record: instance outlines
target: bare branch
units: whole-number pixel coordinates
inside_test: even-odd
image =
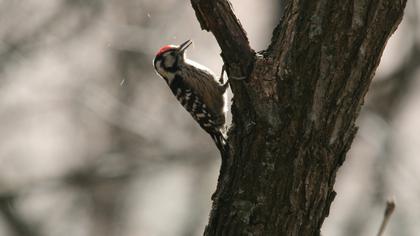
[[[197,18],[202,28],[207,31],[212,31],[222,50],[222,58],[227,65],[226,69],[228,74],[232,74],[238,77],[245,76],[248,74],[248,68],[252,63],[254,52],[251,48],[245,31],[234,13],[230,3],[228,0],[191,0],[192,7],[194,8]]]
[[[377,236],[382,236],[388,223],[391,216],[395,209],[395,201],[393,200],[388,200],[386,204],[386,208],[384,213],[384,217],[380,228],[378,233]]]
[[[15,202],[16,194],[10,193],[2,193],[0,196],[0,212],[6,221],[9,225],[14,235],[19,236],[36,236],[40,235],[36,228],[31,225],[24,220],[16,211],[15,206]]]

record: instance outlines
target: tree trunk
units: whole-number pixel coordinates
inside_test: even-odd
[[[220,173],[219,181],[205,235],[319,235],[323,221],[328,215],[330,206],[336,194],[333,190],[337,170],[342,165],[357,130],[355,122],[386,43],[401,20],[406,0],[285,0],[283,17],[273,33],[271,45],[264,52],[256,53],[250,48],[247,37],[227,0],[191,0],[192,5],[202,28],[213,32],[222,50],[222,55],[229,77],[234,96],[232,108],[233,122],[229,132],[230,153],[225,170]],[[231,78],[245,77],[246,80],[236,81]]]

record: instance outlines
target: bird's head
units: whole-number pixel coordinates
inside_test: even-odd
[[[180,45],[167,45],[161,48],[157,53],[153,61],[156,72],[165,79],[169,84],[174,77],[180,63],[183,63],[185,55],[184,54],[186,49],[192,44],[192,40],[188,40]]]

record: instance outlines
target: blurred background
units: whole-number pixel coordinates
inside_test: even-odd
[[[178,44],[191,38],[195,45],[189,49],[189,56],[219,73],[221,68],[220,49],[210,33],[201,31],[189,1],[163,0],[158,1],[146,0],[105,1],[95,0],[0,0],[0,236],[189,236],[202,235],[211,206],[210,197],[215,188],[220,163],[217,151],[208,135],[203,132],[177,102],[163,81],[153,71],[152,60],[157,50],[165,44]],[[420,229],[420,71],[420,7],[416,0],[409,0],[404,20],[388,44],[358,122],[360,127],[358,135],[344,165],[340,170],[335,188],[338,194],[322,230],[324,236],[352,235],[374,235],[378,230],[383,214],[386,199],[393,197],[398,206],[385,235],[419,235]],[[232,4],[248,34],[253,48],[258,51],[268,46],[272,30],[279,19],[281,8],[278,0],[233,0]]]

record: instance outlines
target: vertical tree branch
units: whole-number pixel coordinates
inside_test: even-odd
[[[244,67],[236,69],[249,78],[246,83],[233,83],[234,102],[232,106],[233,123],[229,133],[229,139],[232,149],[228,171],[218,185],[218,193],[215,199],[205,235],[319,235],[323,221],[328,216],[331,203],[335,196],[333,188],[337,171],[343,162],[356,132],[355,122],[386,43],[401,20],[406,1],[384,0],[371,1],[357,0],[292,0],[286,1],[283,17],[274,31],[271,44],[263,54],[252,57],[245,34],[236,19],[227,0],[208,1],[202,0],[191,2],[203,29],[212,31],[220,45],[225,64]],[[245,59],[237,61],[242,52]]]
[[[226,65],[226,69],[229,75],[233,75],[237,77],[245,76],[249,71],[248,67],[252,64],[252,59],[254,53],[249,44],[248,38],[239,21],[233,12],[230,2],[226,0],[191,0],[192,7],[194,8],[197,18],[203,30],[211,31],[215,36],[222,50],[222,57]]]
[[[384,213],[384,217],[382,222],[378,233],[377,236],[382,236],[389,221],[389,220],[395,209],[395,202],[392,200],[388,200],[386,204],[386,208]]]

